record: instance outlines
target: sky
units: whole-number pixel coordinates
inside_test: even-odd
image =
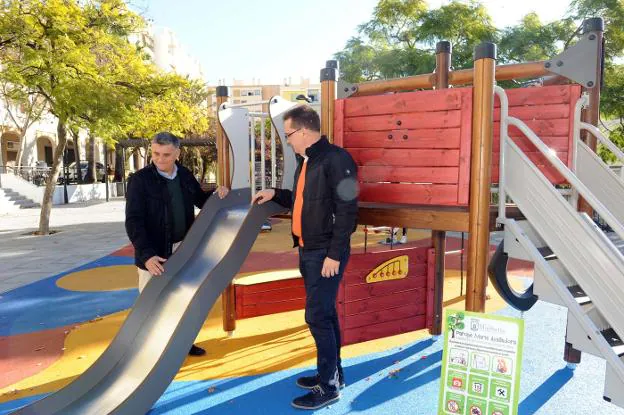
[[[187,52],[201,62],[207,83],[215,85],[223,78],[228,86],[234,79],[243,80],[250,84],[253,78],[263,84],[279,83],[289,76],[295,84],[302,78],[309,78],[312,83],[318,82],[320,70],[335,53],[342,50],[347,40],[357,34],[357,27],[370,19],[378,0],[317,0],[311,1],[289,0],[158,0],[131,0],[132,4],[157,27],[166,27],[174,31]],[[536,11],[544,23],[563,17],[571,0],[481,0],[488,10],[498,28],[515,25],[525,14]],[[430,7],[436,8],[450,0],[428,0]]]

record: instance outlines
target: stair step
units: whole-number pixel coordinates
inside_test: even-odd
[[[553,252],[548,246],[543,247],[537,249],[543,257],[544,259],[548,261],[557,259],[557,257]]]
[[[611,328],[601,332],[601,333],[618,357],[624,357],[624,342],[614,330]]]
[[[579,305],[586,305],[591,303],[591,300],[579,285],[576,285],[568,287],[568,289],[573,296],[576,301]]]

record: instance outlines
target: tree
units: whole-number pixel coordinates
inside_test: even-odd
[[[451,332],[451,338],[455,338],[455,330],[462,330],[465,328],[464,319],[465,315],[463,312],[459,312],[455,314],[449,314],[447,317],[447,327]]]
[[[163,87],[161,93],[139,100],[129,113],[120,127],[123,135],[135,138],[148,138],[162,131],[168,131],[179,136],[202,136],[209,128],[209,120],[205,104],[210,91],[201,82],[194,80],[189,80],[178,75],[161,75],[160,82]]]
[[[605,23],[605,37],[606,41],[605,50],[606,60],[611,61],[616,57],[621,56],[624,49],[624,2],[621,0],[572,0],[570,6],[570,17],[579,22],[592,17],[602,17]]]
[[[127,41],[130,33],[139,29],[143,20],[128,10],[123,0],[94,0],[86,2],[75,0],[50,0],[43,2],[35,0],[5,0],[4,5],[4,15],[0,22],[0,59],[2,63],[0,78],[8,83],[21,86],[30,94],[38,93],[44,98],[46,107],[57,119],[57,146],[53,155],[54,161],[44,194],[39,227],[39,234],[48,234],[52,200],[67,139],[68,126],[90,118],[94,110],[105,108],[113,112],[122,112],[141,96],[141,85],[148,81],[152,71],[143,61],[136,48]],[[116,106],[100,106],[116,100]]]
[[[497,40],[497,32],[486,9],[478,3],[465,3],[454,1],[437,9],[427,10],[426,2],[422,0],[381,0],[375,9],[371,20],[359,26],[358,30],[359,36],[350,39],[343,50],[334,55],[340,61],[341,77],[350,82],[360,82],[366,80],[401,77],[430,72],[435,68],[434,47],[439,40],[450,40],[453,45],[453,65],[457,68],[472,66],[473,47],[485,40]]]
[[[453,1],[437,9],[428,10],[419,29],[419,41],[433,48],[437,42],[443,40],[450,41],[453,46],[452,64],[455,69],[472,67],[474,47],[485,41],[498,42],[498,33],[486,8],[478,2],[465,3],[457,1]]]
[[[577,26],[575,22],[568,18],[552,22],[547,24],[543,24],[536,13],[528,13],[521,21],[519,25],[511,27],[505,28],[502,33],[499,44],[498,57],[499,61],[506,63],[515,63],[544,60],[549,59],[561,52],[561,44],[569,39],[574,32]]]

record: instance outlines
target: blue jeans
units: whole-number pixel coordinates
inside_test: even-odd
[[[320,376],[321,386],[326,390],[335,390],[339,387],[338,376],[342,374],[340,351],[341,345],[340,329],[336,306],[336,299],[338,290],[350,253],[350,248],[346,249],[340,259],[339,274],[329,278],[322,277],[321,272],[328,249],[321,249],[307,250],[299,247],[299,268],[304,280],[306,295],[305,320],[315,341],[317,352],[317,369]]]

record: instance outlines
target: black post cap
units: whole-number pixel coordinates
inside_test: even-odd
[[[338,69],[339,67],[339,65],[338,60],[327,60],[326,63],[325,67],[327,68],[331,68]]]
[[[450,42],[448,41],[438,41],[436,45],[436,54],[445,53],[452,53],[452,46]]]
[[[487,58],[492,59],[497,59],[497,47],[495,43],[489,42],[483,42],[474,48],[474,61]]]
[[[219,97],[228,97],[228,87],[226,86],[217,86],[216,89],[216,96]]]
[[[586,33],[594,31],[604,31],[604,22],[602,18],[600,17],[593,17],[595,18],[590,18],[583,21],[583,33]]]
[[[336,69],[334,68],[322,68],[320,72],[320,80],[321,82],[326,81],[336,81]]]

